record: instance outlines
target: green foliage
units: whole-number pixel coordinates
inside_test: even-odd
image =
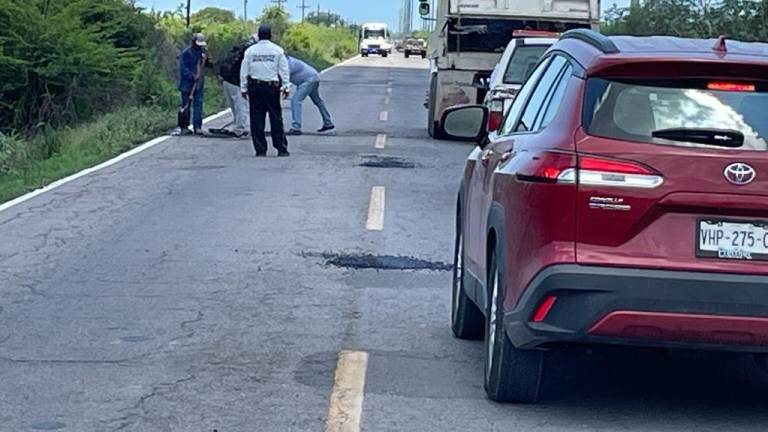
[[[41,0],[0,0],[0,108],[0,123],[7,129],[27,130],[44,124],[63,125],[130,102],[135,96],[132,85],[140,74],[146,59],[140,53],[156,36],[151,18],[140,13],[120,0],[73,0],[65,2],[53,2]]]
[[[236,21],[235,14],[231,11],[214,7],[206,7],[191,16],[191,24],[204,27],[213,24],[228,24]]]
[[[291,26],[283,40],[283,46],[288,54],[308,62],[318,69],[322,69],[354,55],[357,51],[357,36],[346,28],[317,25],[306,22]]]
[[[267,6],[264,10],[259,24],[269,24],[272,28],[272,40],[276,43],[281,44],[284,35],[290,26],[289,21],[290,16],[286,11],[279,7],[275,6]]]
[[[747,41],[766,41],[768,37],[768,11],[766,2],[757,2],[749,0],[727,0],[716,2],[705,0],[647,0],[641,4],[636,4],[627,8],[614,7],[606,13],[606,22],[602,28],[606,34],[651,35],[668,35],[684,37],[711,38],[724,35],[732,39]]]
[[[258,22],[238,20],[232,12],[215,8],[202,9],[192,16],[190,28],[186,28],[182,10],[167,12],[146,11],[134,6],[134,0],[0,0],[0,202],[102,161],[170,129],[174,125],[179,96],[176,89],[177,55],[189,43],[192,33],[203,32],[208,39],[210,56],[214,61],[223,60],[233,46],[242,44],[256,31],[257,23],[271,23],[275,42],[282,42],[288,52],[320,69],[356,54],[357,38],[354,29],[340,27],[343,20],[326,25],[291,24],[287,13],[275,7],[267,8]],[[209,115],[227,106],[215,68],[207,70],[204,109]]]
[[[27,144],[16,135],[7,135],[0,133],[0,176],[14,173],[21,166],[25,165],[29,159],[27,152]]]

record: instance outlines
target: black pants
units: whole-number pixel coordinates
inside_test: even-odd
[[[282,111],[280,100],[280,89],[278,85],[264,82],[249,82],[248,87],[248,91],[250,114],[251,133],[254,149],[258,155],[267,153],[267,145],[265,133],[265,114],[269,114],[272,141],[274,147],[280,153],[287,152],[287,142],[284,131]]]

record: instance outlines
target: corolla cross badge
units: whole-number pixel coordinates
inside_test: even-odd
[[[724,175],[729,182],[736,185],[745,185],[750,183],[756,178],[756,172],[754,168],[747,164],[738,162],[740,163],[734,163],[727,166],[724,171]]]

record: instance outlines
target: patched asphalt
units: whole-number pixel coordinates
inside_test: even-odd
[[[248,140],[187,137],[171,139],[140,154],[0,213],[0,431],[322,431],[338,353],[342,348],[369,352],[362,427],[363,431],[759,431],[768,425],[764,396],[768,381],[749,359],[736,356],[662,356],[657,353],[557,353],[551,357],[542,404],[535,406],[501,405],[487,401],[482,388],[483,343],[455,340],[449,331],[450,273],[456,193],[465,158],[472,148],[466,144],[432,141],[427,137],[424,95],[429,80],[425,61],[397,57],[357,59],[324,75],[321,89],[339,129],[332,134],[313,134],[321,123],[311,101],[304,106],[306,136],[290,137],[291,158],[255,159]],[[365,229],[370,191],[375,185],[387,188],[383,231]],[[377,134],[388,135],[385,149],[374,149]],[[379,122],[379,112],[388,111],[388,122]]]

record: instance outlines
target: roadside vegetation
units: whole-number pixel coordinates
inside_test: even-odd
[[[182,9],[170,12],[140,10],[129,0],[0,0],[0,203],[121,153],[150,138],[167,132],[176,124],[175,112],[179,98],[176,88],[176,57],[195,31],[207,34],[214,64],[225,57],[232,46],[244,42],[262,22],[272,23],[278,39],[290,54],[303,59],[320,69],[356,54],[357,29],[337,20],[331,23],[311,14],[305,23],[292,23],[286,13],[275,7],[268,8],[254,21],[243,22],[230,11],[214,8],[202,9],[192,16],[190,28],[186,28]],[[214,68],[206,71],[205,113],[212,114],[227,106]]]
[[[605,14],[605,24],[601,27],[606,34],[640,35],[663,35],[684,37],[713,38],[724,35],[730,39],[746,41],[768,41],[768,3],[749,0],[724,0],[720,1],[704,0],[647,0],[625,8],[614,7]]]

